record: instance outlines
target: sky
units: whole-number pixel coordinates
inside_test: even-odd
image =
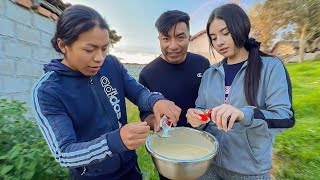
[[[66,3],[86,5],[95,9],[105,18],[111,29],[116,30],[118,35],[122,36],[122,39],[111,48],[110,53],[120,58],[123,63],[135,63],[144,64],[149,62],[161,54],[157,30],[154,25],[158,17],[164,12],[170,10],[180,10],[190,14],[190,33],[193,35],[200,31],[205,29],[206,23],[209,16],[213,9],[221,5],[232,2],[239,2],[239,5],[247,12],[255,3],[262,0],[62,0]]]

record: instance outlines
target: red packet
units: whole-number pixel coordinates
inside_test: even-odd
[[[205,113],[199,114],[198,114],[201,118],[202,121],[207,121],[211,119],[211,111],[213,110],[210,109],[208,109],[203,112]]]

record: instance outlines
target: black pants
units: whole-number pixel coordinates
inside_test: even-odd
[[[119,178],[110,178],[110,176],[107,177],[103,175],[99,176],[93,176],[91,177],[87,176],[83,176],[77,175],[73,173],[70,170],[70,176],[71,180],[104,180],[108,179],[113,180],[142,180],[142,174],[140,169],[137,164],[137,166],[135,166],[129,171],[125,174]]]
[[[129,171],[129,172],[120,178],[120,180],[141,180],[143,179],[141,171],[138,165],[134,167]]]

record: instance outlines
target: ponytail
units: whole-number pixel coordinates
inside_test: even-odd
[[[248,104],[254,106],[259,107],[257,100],[258,89],[261,76],[262,64],[262,60],[260,54],[261,51],[259,50],[260,46],[260,42],[257,42],[255,39],[252,38],[245,40],[244,45],[245,48],[249,53],[247,68],[245,75],[244,88],[246,100]]]

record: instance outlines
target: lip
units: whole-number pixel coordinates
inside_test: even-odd
[[[228,50],[229,48],[227,46],[226,48],[222,48],[219,50],[221,54],[225,54]]]
[[[168,52],[168,55],[171,57],[175,57],[179,56],[180,52]]]
[[[95,72],[99,71],[100,67],[101,66],[96,66],[90,67],[91,66],[88,67],[90,71]]]

